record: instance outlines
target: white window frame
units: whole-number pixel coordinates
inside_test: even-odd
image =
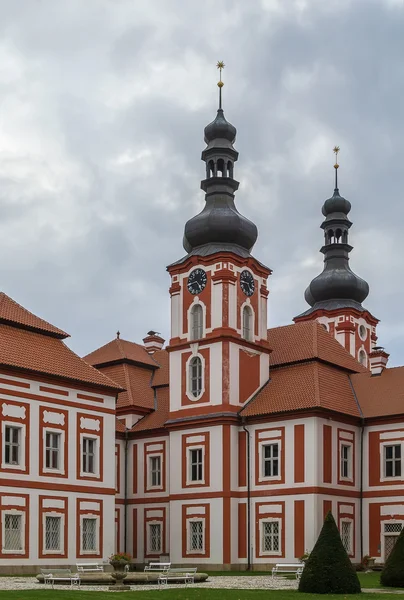
[[[65,431],[59,429],[46,427],[43,431],[44,431],[43,442],[43,472],[48,473],[59,473],[64,474],[65,470],[64,467],[65,453]],[[60,443],[58,451],[58,468],[52,468],[46,466],[46,435],[47,433],[59,435],[59,441]]]
[[[192,555],[196,554],[203,555],[206,553],[206,518],[199,516],[195,517],[187,518],[186,532],[187,538],[187,553]],[[202,522],[202,549],[195,550],[191,548],[191,522]]]
[[[255,313],[252,306],[249,302],[245,302],[241,307],[241,336],[245,341],[254,342],[255,338]],[[247,337],[245,337],[244,318],[244,312],[246,308],[249,310],[250,316],[250,335]]]
[[[158,490],[163,488],[163,454],[159,452],[159,453],[148,454],[147,463],[147,485],[148,489]],[[153,480],[152,461],[157,458],[160,459],[160,470],[159,468],[160,475],[160,484],[153,484]]]
[[[205,484],[205,459],[206,461],[205,452],[205,445],[194,445],[196,446],[191,446],[187,448],[187,485],[200,485]],[[192,478],[192,471],[191,452],[196,450],[201,450],[202,454],[202,479],[194,480]]]
[[[282,479],[282,446],[281,439],[277,438],[267,438],[259,441],[259,474],[258,481],[262,482],[269,481],[276,481]],[[278,475],[268,476],[264,476],[264,446],[268,446],[271,445],[278,445]]]
[[[25,461],[26,427],[25,424],[19,423],[12,421],[3,421],[2,424],[2,466],[1,464],[2,469],[12,469],[18,471],[25,471],[26,468]],[[19,464],[13,464],[5,462],[5,437],[6,439],[5,433],[6,427],[11,427],[19,429]]]
[[[100,519],[99,515],[93,514],[86,514],[84,515],[80,515],[80,555],[92,555],[100,553],[99,542],[100,544]],[[83,521],[86,519],[92,519],[96,521],[95,529],[96,543],[96,550],[83,550]]]
[[[162,521],[156,521],[148,521],[147,526],[147,547],[148,555],[162,554],[163,550],[163,525]],[[158,550],[151,549],[151,541],[152,537],[151,532],[151,526],[158,526],[160,529],[160,546]]]
[[[354,543],[353,545],[354,539],[354,523],[353,519],[345,518],[341,518],[340,521],[340,534],[341,540],[343,543],[342,533],[342,529],[343,523],[348,523],[350,526],[350,531],[349,550],[347,550],[344,545],[344,547],[347,552],[348,556],[352,556],[353,555]]]
[[[25,554],[25,546],[26,542],[25,537],[26,515],[25,511],[23,511],[16,509],[1,510],[2,541],[4,546],[5,534],[5,516],[8,515],[16,516],[20,516],[21,520],[21,544],[22,548],[20,550],[12,549],[6,549],[2,548],[2,554],[9,555],[21,554],[21,555]]]
[[[380,473],[380,481],[394,481],[401,482],[403,479],[403,470],[404,444],[400,440],[394,441],[396,440],[386,440],[385,442],[381,442],[380,447],[381,454],[380,465],[381,472]],[[401,450],[401,476],[385,476],[385,446],[400,446]]]
[[[259,544],[260,542],[260,554],[264,556],[278,556],[282,554],[282,520],[277,518],[264,518],[260,519],[260,523],[259,527],[260,537]],[[278,523],[278,535],[279,539],[278,544],[278,550],[268,551],[264,550],[264,523]]]
[[[101,473],[99,472],[100,466],[100,436],[98,436],[86,433],[80,433],[80,477],[99,478]],[[91,439],[95,441],[94,466],[94,472],[88,472],[83,470],[84,456],[84,439]]]
[[[198,401],[202,397],[205,392],[205,359],[200,353],[196,353],[191,355],[188,359],[186,363],[186,394],[188,398],[192,401]],[[196,358],[197,356],[201,361],[202,372],[201,391],[198,396],[194,396],[191,390],[191,379],[190,364],[192,359]]]
[[[198,300],[199,301],[195,300],[190,306],[188,312],[188,324],[189,340],[193,341],[201,339],[204,335],[206,328],[206,307],[204,303]],[[197,337],[194,337],[194,311],[196,306],[199,306],[201,309],[201,335]]]
[[[353,482],[353,443],[344,439],[339,441],[339,472],[340,480]],[[349,448],[347,464],[348,472],[347,476],[343,475],[343,460],[342,451],[343,447]]]
[[[368,356],[365,350],[362,345],[358,352],[357,359],[360,364],[365,367],[367,367],[368,363]],[[365,357],[364,358],[363,363],[361,360],[361,356]]]
[[[43,514],[43,521],[42,525],[43,531],[43,554],[48,555],[60,554],[64,554],[64,533],[65,517],[62,513],[54,511],[50,511]],[[46,517],[55,517],[60,519],[60,546],[58,550],[50,549],[46,549]]]
[[[404,527],[404,521],[400,520],[393,519],[389,520],[385,520],[380,523],[381,531],[381,545],[382,543],[381,554],[382,560],[384,561],[386,560],[385,539],[386,536],[394,536],[398,537],[399,536],[401,532],[386,532],[385,529],[385,525],[400,524],[403,529]]]

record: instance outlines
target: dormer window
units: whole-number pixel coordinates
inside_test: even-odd
[[[191,340],[196,340],[202,338],[203,334],[203,312],[201,304],[195,304],[191,311]]]
[[[243,330],[242,336],[245,340],[250,341],[252,340],[253,328],[253,318],[252,311],[251,307],[247,306],[246,305],[243,309],[243,327],[242,332]]]

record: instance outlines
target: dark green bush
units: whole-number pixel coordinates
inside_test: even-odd
[[[383,585],[389,587],[404,587],[404,530],[403,528],[392,551],[386,562],[381,574],[380,580]]]
[[[325,594],[355,594],[361,592],[360,584],[355,570],[343,546],[337,526],[331,512],[328,512],[321,531],[316,543],[307,561],[299,583],[299,592]]]

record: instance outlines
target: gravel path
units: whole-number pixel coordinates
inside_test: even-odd
[[[272,579],[271,575],[265,576],[251,576],[220,576],[210,577],[206,582],[189,585],[187,587],[204,588],[243,589],[297,589],[297,581],[286,579],[279,577]],[[0,577],[0,590],[49,589],[50,585],[39,584],[35,577]],[[156,583],[151,585],[132,585],[130,590],[135,591],[151,590],[158,588]],[[85,585],[80,589],[91,591],[109,591],[107,586]],[[184,584],[169,584],[167,588],[185,588]],[[55,585],[53,589],[64,590],[69,589],[68,585]]]

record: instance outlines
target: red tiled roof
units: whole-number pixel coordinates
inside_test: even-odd
[[[157,390],[157,410],[156,410],[142,418],[135,424],[131,430],[136,432],[154,430],[163,428],[165,423],[168,419],[169,415],[169,387],[162,387]]]
[[[159,364],[160,368],[155,371],[152,383],[153,386],[169,385],[169,353],[165,350],[158,350],[153,355],[153,359]]]
[[[116,338],[110,342],[87,355],[83,358],[92,365],[97,367],[104,364],[121,361],[126,361],[138,363],[156,367],[156,363],[143,346],[126,340]]]
[[[328,362],[353,372],[366,372],[367,370],[328,332],[317,321],[305,322],[274,328],[268,330],[268,339],[270,346],[273,350],[270,356],[270,366],[276,366],[315,359],[317,359]]]
[[[116,423],[115,430],[118,432],[125,432],[127,428],[126,427],[125,423],[120,419],[115,419]]]
[[[84,383],[111,389],[118,391],[122,388],[116,383],[91,366],[78,356],[59,339],[46,335],[8,325],[0,325],[0,365],[17,368]]]
[[[351,380],[359,403],[365,418],[399,415],[404,415],[404,366],[393,368],[387,368],[380,375],[372,376],[370,372],[351,375]]]
[[[120,364],[108,365],[100,368],[100,371],[110,378],[118,383],[125,391],[119,394],[117,404],[117,408],[124,407],[136,406],[150,409],[154,409],[154,392],[150,385],[152,374],[151,370],[132,364],[122,363]]]
[[[42,333],[62,339],[69,337],[69,334],[38,317],[20,305],[4,293],[0,291],[0,323],[13,324],[18,327]]]
[[[241,412],[241,416],[259,416],[320,407],[326,409],[350,415],[359,417],[360,413],[351,388],[348,374],[340,369],[315,361],[278,368],[272,368],[270,375],[270,380],[246,406]]]

